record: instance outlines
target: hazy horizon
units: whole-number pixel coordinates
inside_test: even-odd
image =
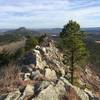
[[[15,29],[21,27],[19,26],[24,26],[24,27],[33,29],[52,28],[62,28],[68,21],[72,19],[73,20],[78,22],[81,26],[81,27],[85,28],[90,27],[100,27],[100,0],[54,0],[33,0],[0,0],[0,29],[7,28],[11,28]]]
[[[48,28],[50,27],[46,28],[31,28],[22,26],[22,27],[20,26],[18,27],[12,28],[14,27],[10,28],[0,28],[0,30],[4,30],[2,29],[7,30],[5,29],[9,30],[12,29],[10,30],[14,29],[18,29],[23,27],[25,27],[23,28],[36,30],[41,29],[39,30],[44,29],[62,29],[64,27],[52,27]],[[81,29],[88,29],[99,28],[100,29],[99,25],[98,27],[81,27]]]
[[[10,28],[0,28],[1,29],[18,29],[24,27],[22,28],[31,29],[62,29],[64,27],[49,27],[45,28],[47,27],[41,28],[34,28],[33,26],[33,28],[21,26],[17,27],[13,28],[14,27]],[[100,28],[99,26],[97,27],[81,27],[81,29],[83,29],[86,28],[84,29],[89,28]]]

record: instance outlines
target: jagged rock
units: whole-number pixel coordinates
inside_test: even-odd
[[[95,96],[93,92],[88,90],[89,89],[86,89],[84,90],[87,95],[89,96],[89,100],[99,100],[99,98]]]
[[[24,94],[28,95],[29,94],[34,94],[34,86],[32,85],[27,85],[25,89]]]
[[[45,47],[41,47],[42,50],[45,54],[46,52],[46,48]]]
[[[37,95],[37,92],[39,92],[46,88],[50,85],[50,82],[46,81],[43,81],[37,84],[35,84],[35,89],[34,90],[36,91],[34,91]]]
[[[22,98],[21,96],[19,100],[25,100],[25,98],[30,98],[33,94],[34,96],[34,86],[32,85],[27,85],[22,96]]]
[[[73,87],[77,94],[81,99],[82,100],[89,100],[89,97],[84,91],[77,87]]]
[[[70,84],[65,78],[61,77],[61,80],[68,86],[69,86],[75,90],[77,94],[81,99],[82,100],[89,100],[89,97],[88,96],[84,91],[77,87]]]
[[[14,91],[8,94],[8,95],[5,100],[18,100],[21,94],[19,90],[18,91]]]
[[[32,72],[32,76],[30,77],[33,77],[31,78],[35,80],[42,77],[43,75],[39,72],[41,71],[37,70]]]
[[[60,96],[64,95],[65,92],[66,94],[66,90],[65,85],[63,81],[60,80],[56,83],[58,84],[53,85],[55,84],[51,84],[46,88],[41,90],[41,91],[37,97],[33,98],[33,100],[60,100]],[[67,96],[66,99],[64,100],[67,100]]]
[[[49,85],[46,89],[42,90],[37,97],[36,97],[31,100],[59,100],[58,95],[54,89],[53,85]]]
[[[56,87],[55,85],[54,88],[56,92],[56,93],[58,96],[59,99],[59,95],[60,96],[66,93],[66,90],[65,85],[60,79],[57,84],[56,83]]]
[[[72,74],[68,73],[65,75],[66,79],[70,80],[71,76],[71,75]]]
[[[30,66],[30,68],[34,69],[35,67],[35,65],[33,64],[28,65]]]
[[[64,68],[60,68],[60,73],[61,71],[62,76],[65,76],[65,69]]]
[[[36,56],[36,68],[43,69],[44,69],[45,65],[46,67],[46,62],[42,60],[42,57],[40,51],[35,49],[34,51]]]
[[[30,80],[30,75],[32,74],[28,73],[25,73],[24,78],[25,81]]]
[[[33,69],[36,69],[45,70],[45,68],[52,68],[52,69],[56,71],[54,72],[60,72],[63,77],[65,74],[65,66],[62,61],[63,61],[63,55],[55,46],[54,42],[52,41],[50,41],[49,45],[44,47],[42,46],[36,46],[36,48],[32,50],[25,55],[23,59],[24,64],[26,64],[25,68],[24,66],[23,68],[23,72],[27,73],[28,72],[32,72]]]
[[[88,80],[92,75],[92,72],[87,68],[86,67],[85,71],[87,75]]]
[[[50,80],[56,80],[57,79],[56,72],[55,71],[48,68],[46,68],[45,71],[45,77]]]
[[[33,70],[33,66],[30,65],[32,64],[28,65],[27,65],[23,67],[22,68],[22,72],[26,72],[24,73],[28,72],[32,72]]]
[[[65,78],[61,77],[56,83],[52,81],[48,82],[50,81],[44,81],[37,83],[33,86],[34,85],[27,85],[24,91],[22,96],[20,98],[20,92],[16,93],[17,92],[13,93],[11,93],[6,97],[9,98],[5,100],[28,100],[28,99],[32,100],[60,100],[60,98],[64,98],[62,97],[67,98],[64,100],[73,100],[71,99],[70,98],[76,97],[73,99],[78,100],[100,100],[94,95],[88,90],[89,91],[85,90],[85,91],[75,86],[74,86],[70,83]],[[71,93],[70,94],[70,95],[67,94]],[[14,99],[11,98],[15,97],[14,98]],[[72,93],[73,91],[73,95]],[[72,94],[72,97],[71,96]],[[30,98],[31,96],[31,99]]]
[[[70,74],[68,74],[65,76],[65,68],[67,69],[66,73],[69,72],[68,67],[64,65],[62,61],[63,61],[63,55],[55,46],[53,42],[50,43],[44,47],[40,46],[36,46],[36,48],[30,51],[24,58],[24,59],[26,63],[25,67],[23,67],[23,70],[22,77],[24,73],[24,80],[27,81],[32,81],[33,83],[33,79],[35,81],[34,85],[32,85],[29,83],[26,84],[23,90],[23,92],[19,91],[9,93],[7,97],[6,96],[6,100],[100,100],[90,91],[84,90],[69,83],[69,81],[64,78],[64,77],[70,78]],[[83,74],[84,75],[84,79],[86,79],[85,77],[88,76],[87,79],[91,79],[92,74],[90,70],[87,69],[85,75],[86,73],[86,76]],[[79,78],[81,80],[77,81],[82,85],[84,85],[85,82]],[[40,80],[37,79],[41,77],[43,76],[44,79]],[[26,66],[26,70],[25,68]],[[98,81],[97,83],[99,83]],[[97,87],[97,84],[96,85]],[[98,85],[99,87],[99,84]]]

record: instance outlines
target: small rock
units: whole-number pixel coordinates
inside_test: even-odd
[[[62,76],[65,76],[65,69],[64,68],[60,68],[60,69]]]
[[[45,77],[50,80],[53,80],[57,79],[56,72],[55,71],[48,68],[46,68],[45,71]]]
[[[28,98],[32,96],[33,94],[34,96],[34,86],[33,85],[29,85],[29,83],[26,87],[22,96],[20,99],[21,100],[25,100],[23,99]]]
[[[47,81],[43,81],[38,88],[38,91],[41,91],[49,86],[50,83]]]
[[[41,77],[42,75],[39,70],[34,71],[32,73],[32,77],[34,80]]]
[[[30,94],[34,94],[34,87],[35,86],[31,85],[28,84],[25,89],[24,94],[28,94],[26,95]]]
[[[19,98],[21,94],[19,90],[14,92],[9,93],[5,100],[18,100],[18,98]]]
[[[35,68],[35,65],[33,64],[28,65],[33,69]]]
[[[32,74],[28,73],[25,73],[24,78],[25,81],[30,80],[30,75]]]

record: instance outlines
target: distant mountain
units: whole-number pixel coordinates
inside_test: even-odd
[[[12,30],[10,29],[0,29],[0,35],[3,35],[3,33],[9,30]]]
[[[37,34],[35,35],[42,33],[40,34],[45,33],[50,34],[57,35],[61,32],[62,28],[51,28],[37,29],[28,29],[24,27],[20,27],[22,28],[14,29],[0,29],[0,34],[3,33],[1,34],[6,34],[19,33],[24,34],[22,33],[26,34],[28,33]],[[85,31],[90,34],[100,34],[100,27],[94,27],[92,28],[80,28],[84,31]]]
[[[85,31],[89,34],[100,34],[100,27],[96,27],[94,28],[83,28],[81,29]]]
[[[42,34],[36,31],[35,31],[28,29],[27,29],[23,27],[20,28],[15,30],[9,30],[5,32],[1,32],[0,38],[0,42],[3,43],[1,42],[6,43],[18,40],[25,38],[25,36],[31,35],[29,36],[33,35],[34,36],[38,36],[42,35]]]
[[[14,34],[23,36],[30,35],[36,35],[34,36],[40,35],[40,33],[36,31],[28,29],[24,27],[20,27],[20,28],[14,30],[10,30],[2,33],[7,34],[13,34],[14,36]]]
[[[56,36],[58,36],[62,29],[63,28],[53,28],[39,29],[28,29],[24,27],[21,27],[17,29],[1,29],[0,31],[0,40],[2,37],[4,38],[5,37],[13,37],[11,38],[16,37],[21,37],[29,35],[39,36],[45,33],[49,35]],[[100,40],[100,27],[96,27],[94,28],[82,28],[80,29],[84,31],[89,34],[87,34],[87,35],[89,39],[93,39],[97,40],[95,39]],[[5,35],[3,36],[1,36],[1,35]]]
[[[94,41],[99,40],[100,42],[100,27],[96,27],[94,28],[83,28],[82,30],[86,32],[87,34],[87,39],[90,40]]]

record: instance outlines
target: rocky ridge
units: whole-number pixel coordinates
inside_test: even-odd
[[[83,73],[81,69],[80,72],[77,72],[76,70],[76,74],[78,77],[79,86],[73,85],[67,80],[69,67],[63,64],[63,53],[56,48],[54,44],[55,44],[54,41],[50,40],[46,45],[38,46],[36,46],[36,48],[30,51],[23,57],[23,61],[21,62],[27,63],[23,65],[22,69],[22,73],[20,73],[20,77],[24,82],[25,86],[22,87],[17,89],[16,90],[5,95],[1,95],[0,98],[0,100],[100,100],[100,83],[99,85],[100,80],[98,76],[94,74],[94,76],[91,74],[94,72],[87,67]],[[96,89],[98,89],[98,94],[95,93],[97,92],[94,88],[90,89],[89,90],[85,85],[85,83],[92,85],[90,82],[94,82]],[[82,87],[81,86],[84,86],[85,86],[84,88]],[[93,80],[89,80],[92,79],[93,77]]]

